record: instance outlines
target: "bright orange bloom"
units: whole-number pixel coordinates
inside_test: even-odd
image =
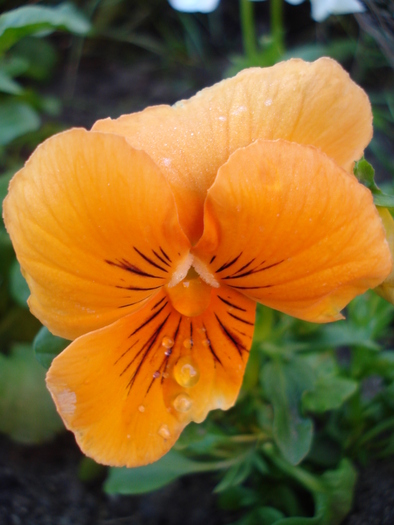
[[[31,291],[29,303],[32,312],[55,334],[75,341],[53,361],[46,381],[66,426],[71,429],[84,452],[98,461],[113,465],[139,466],[154,461],[169,450],[189,421],[202,421],[210,409],[231,407],[238,396],[252,340],[256,301],[299,318],[319,323],[341,319],[340,310],[355,296],[381,283],[391,270],[391,258],[382,224],[368,190],[351,174],[353,162],[360,158],[372,135],[371,107],[365,94],[333,60],[323,59],[311,64],[296,59],[265,69],[249,69],[173,106],[159,106],[114,120],[97,121],[92,131],[74,129],[51,138],[41,145],[13,180],[4,207],[4,218]]]

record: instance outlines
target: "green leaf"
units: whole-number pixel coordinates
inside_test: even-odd
[[[9,76],[3,68],[1,68],[0,71],[0,91],[4,93],[15,95],[20,94],[23,90],[21,86]],[[0,63],[0,67],[2,66]]]
[[[0,129],[0,146],[6,145],[13,141],[16,138],[29,132],[37,130],[40,125],[40,119],[37,113],[32,107],[25,103],[10,100],[6,102],[0,103],[0,120],[1,124]]]
[[[264,367],[262,377],[264,391],[273,406],[274,413],[273,432],[276,443],[284,456],[291,464],[296,465],[307,455],[311,446],[313,433],[313,425],[311,420],[302,416],[300,410],[301,398],[304,392],[313,388],[314,373],[302,359],[294,358],[286,362],[276,361],[268,364]]]
[[[43,367],[47,369],[49,368],[51,364],[53,359],[65,349],[71,342],[65,339],[52,335],[46,327],[42,327],[36,336],[33,342],[33,349],[35,353],[36,358]]]
[[[27,309],[27,300],[30,295],[30,291],[28,286],[21,272],[19,263],[15,260],[12,265],[10,271],[10,292],[11,296],[15,301],[19,305]]]
[[[55,7],[33,6],[24,6],[6,13],[0,16],[0,53],[8,49],[19,40],[26,36],[39,33],[45,31],[59,29],[82,35],[86,34],[90,29],[90,23],[72,4],[64,3]]]
[[[336,470],[327,471],[319,477],[319,483],[315,488],[311,489],[315,503],[315,515],[309,518],[303,517],[294,517],[281,519],[273,523],[276,525],[340,525],[345,517],[350,511],[352,502],[356,478],[356,472],[349,460],[343,459]]]
[[[302,406],[304,410],[317,413],[321,413],[330,410],[334,410],[340,408],[345,401],[358,389],[358,383],[354,380],[328,375],[323,375],[318,378],[312,390],[305,392],[302,397]]]
[[[173,450],[154,463],[146,466],[131,469],[123,468],[111,468],[107,479],[104,485],[105,492],[112,494],[140,494],[153,491],[165,486],[171,482],[184,475],[215,470],[219,467],[215,462],[210,463],[194,461]]]
[[[355,163],[354,170],[354,174],[358,179],[362,183],[368,188],[372,191],[380,191],[378,187],[375,182],[375,171],[371,164],[363,157]]]
[[[39,443],[50,439],[64,427],[57,413],[50,395],[45,386],[45,372],[35,359],[30,345],[19,344],[14,346],[9,356],[0,355],[0,431],[7,433],[10,437],[19,442],[32,444]]]
[[[364,157],[355,163],[354,169],[354,173],[358,180],[368,188],[372,193],[374,198],[374,202],[376,206],[388,208],[394,210],[394,195],[390,195],[383,193],[377,185],[375,181],[375,171],[371,164],[367,162]]]
[[[357,476],[354,468],[349,460],[343,459],[337,469],[325,472],[321,477],[327,491],[315,495],[316,507],[316,513],[322,515],[321,525],[339,525],[350,511],[352,504],[354,490]]]

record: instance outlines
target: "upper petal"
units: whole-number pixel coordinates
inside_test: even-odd
[[[177,265],[187,256],[190,244],[179,226],[175,204],[170,188],[159,170],[145,152],[134,150],[123,137],[76,129],[52,137],[38,148],[21,171],[17,173],[10,185],[9,194],[4,203],[4,219],[15,248],[17,256],[31,291],[29,302],[32,312],[54,333],[70,339],[108,324],[138,308],[169,281]]]
[[[126,136],[131,145],[148,153],[161,169],[172,187],[179,210],[181,224],[191,240],[196,241],[203,231],[203,205],[207,191],[214,181],[218,169],[236,149],[246,146],[257,139],[275,139],[280,138],[299,143],[313,145],[321,149],[341,166],[349,171],[354,161],[359,159],[372,136],[372,115],[369,101],[363,90],[356,85],[338,63],[328,58],[324,58],[310,64],[297,58],[268,68],[254,68],[245,70],[233,78],[221,82],[200,92],[189,100],[180,102],[173,106],[160,106],[148,108],[142,112],[123,116],[116,120],[106,119],[96,123],[92,129],[120,134]]]
[[[340,318],[339,312],[354,296],[378,285],[391,271],[391,258],[384,231],[370,192],[351,175],[340,168],[328,157],[314,148],[278,140],[274,142],[258,141],[246,148],[236,151],[219,171],[216,181],[209,191],[205,208],[205,227],[203,235],[193,252],[214,276],[216,280],[229,286],[268,306],[308,321],[325,322]]]
[[[234,404],[241,385],[253,334],[255,303],[235,291],[223,288],[213,292],[211,303],[202,315],[191,318],[180,316],[162,290],[139,311],[119,320],[110,326],[78,338],[54,360],[47,375],[47,384],[66,426],[75,433],[77,441],[84,452],[99,462],[113,465],[134,467],[155,461],[172,447],[184,427],[191,421],[201,422],[210,410],[217,408],[227,409]]]

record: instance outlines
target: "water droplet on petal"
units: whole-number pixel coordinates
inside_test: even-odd
[[[203,346],[207,347],[211,346],[209,345],[211,344],[209,339],[205,339],[205,341],[204,339],[202,343],[203,345]]]
[[[174,399],[173,404],[174,408],[179,412],[184,413],[188,412],[191,409],[193,402],[189,395],[185,394],[181,393],[183,394],[180,394]]]
[[[145,409],[144,405],[140,405],[138,408],[139,412],[143,413],[145,410]]]
[[[196,363],[192,358],[188,356],[184,356],[179,359],[175,365],[173,371],[174,377],[176,381],[180,386],[185,387],[191,387],[198,383],[200,377],[200,373]]]
[[[160,373],[159,371],[155,371],[153,375],[153,378],[156,379],[160,377]]]
[[[191,339],[185,339],[183,342],[183,346],[188,349],[191,349],[193,346],[193,340]]]
[[[173,347],[174,345],[174,340],[171,338],[167,336],[164,336],[162,340],[162,346],[168,349]]]
[[[159,429],[158,433],[161,437],[165,439],[169,439],[171,436],[170,430],[166,424],[163,424]]]

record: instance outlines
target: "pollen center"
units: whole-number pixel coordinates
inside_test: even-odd
[[[212,287],[202,280],[192,266],[183,280],[175,286],[171,287],[166,287],[167,294],[173,306],[179,313],[188,317],[194,317],[203,313],[209,306],[211,299],[211,293]]]

